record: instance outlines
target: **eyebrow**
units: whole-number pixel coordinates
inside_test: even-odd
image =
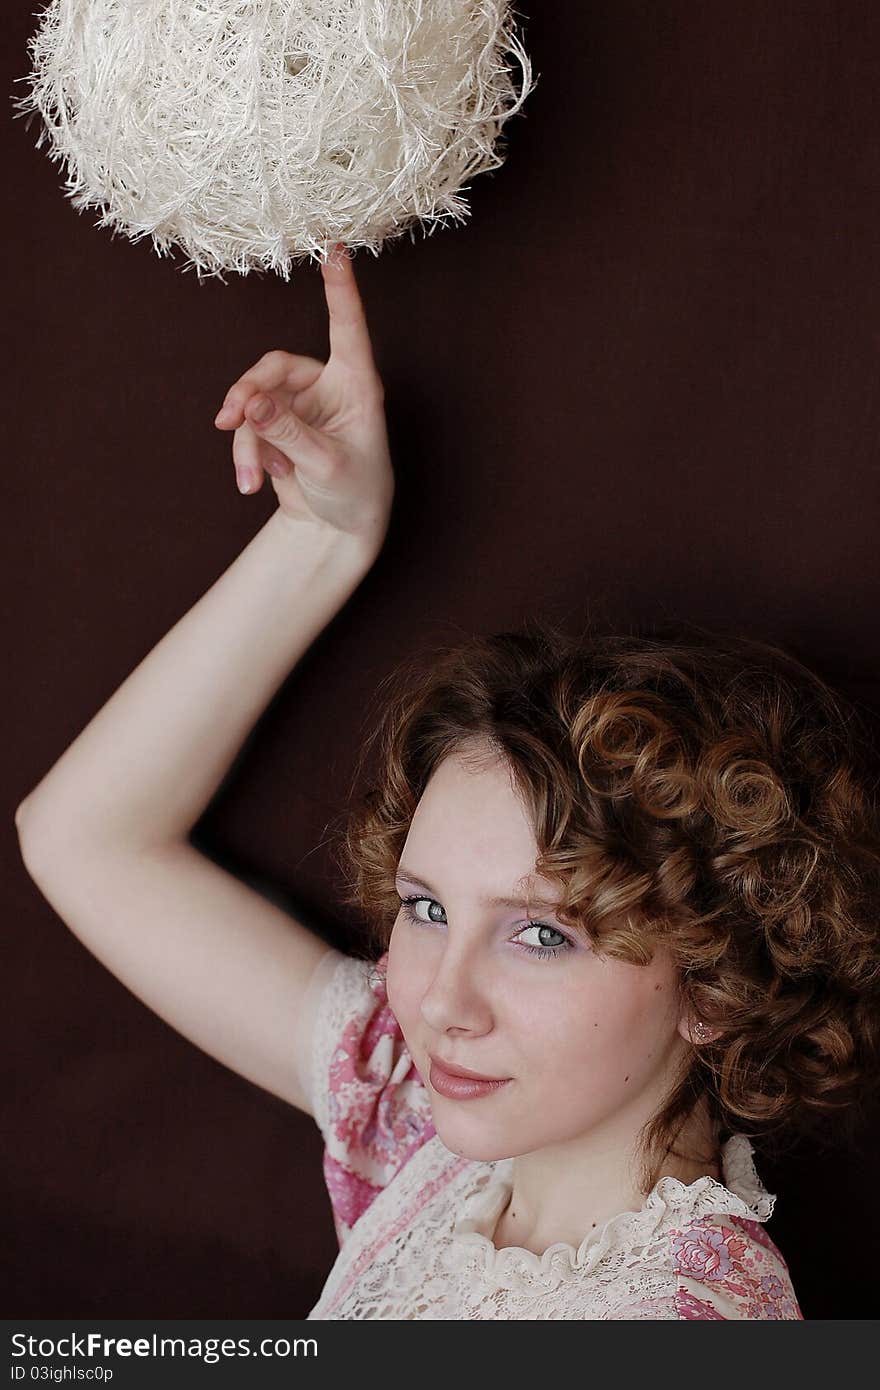
[[[554,909],[559,905],[557,899],[545,899],[537,896],[521,897],[493,897],[483,898],[484,906],[515,908],[523,907],[545,909]],[[429,885],[425,880],[417,877],[402,864],[398,866],[397,877],[405,880],[413,886],[425,889],[436,901],[440,901],[436,890]]]

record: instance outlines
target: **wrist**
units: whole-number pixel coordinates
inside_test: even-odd
[[[298,550],[305,544],[327,561],[364,574],[372,567],[382,548],[388,527],[387,520],[370,531],[356,533],[346,532],[317,518],[287,513],[279,506],[267,524]]]

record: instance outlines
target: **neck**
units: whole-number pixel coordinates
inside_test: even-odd
[[[607,1137],[590,1136],[590,1144],[564,1145],[516,1157],[513,1164],[511,1195],[491,1236],[497,1249],[515,1244],[540,1256],[550,1245],[561,1241],[577,1247],[585,1236],[621,1212],[642,1210],[647,1194],[638,1187],[634,1158],[622,1162],[621,1150]],[[706,1162],[697,1157],[668,1156],[656,1173],[655,1183],[667,1175],[689,1185],[705,1175],[723,1183],[720,1155]],[[716,1151],[708,1116],[701,1112],[685,1127],[674,1146],[684,1155],[708,1155]]]

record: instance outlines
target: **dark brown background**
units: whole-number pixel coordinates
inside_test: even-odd
[[[400,489],[391,534],[377,566],[272,703],[197,831],[207,853],[304,912],[334,945],[353,943],[358,919],[339,905],[327,829],[343,809],[372,691],[402,655],[464,632],[509,628],[530,612],[579,621],[588,610],[622,625],[677,614],[783,643],[873,710],[878,709],[878,346],[880,342],[880,10],[868,3],[568,2],[530,7],[522,29],[540,84],[508,128],[507,164],[472,184],[470,223],[355,259],[386,391]],[[13,333],[7,335],[4,541],[10,661],[6,732],[7,1040],[3,1093],[11,1317],[302,1317],[317,1297],[336,1250],[314,1124],[200,1053],[142,1006],[65,929],[19,863],[13,809],[144,655],[220,574],[269,516],[274,494],[237,495],[228,442],[211,424],[229,382],[269,347],[326,355],[325,311],[319,270],[198,285],[195,274],[74,212],[36,132],[10,116],[4,128],[8,194],[4,277]],[[807,1319],[877,1315],[874,1128],[864,1151],[758,1165],[780,1203],[768,1229],[786,1255]],[[33,5],[17,0],[4,11],[6,90],[21,94]]]

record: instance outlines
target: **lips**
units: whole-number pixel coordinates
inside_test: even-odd
[[[461,1067],[455,1066],[429,1053],[429,1059],[436,1067],[449,1075],[465,1079],[483,1082],[496,1082],[508,1079],[484,1075]]]

